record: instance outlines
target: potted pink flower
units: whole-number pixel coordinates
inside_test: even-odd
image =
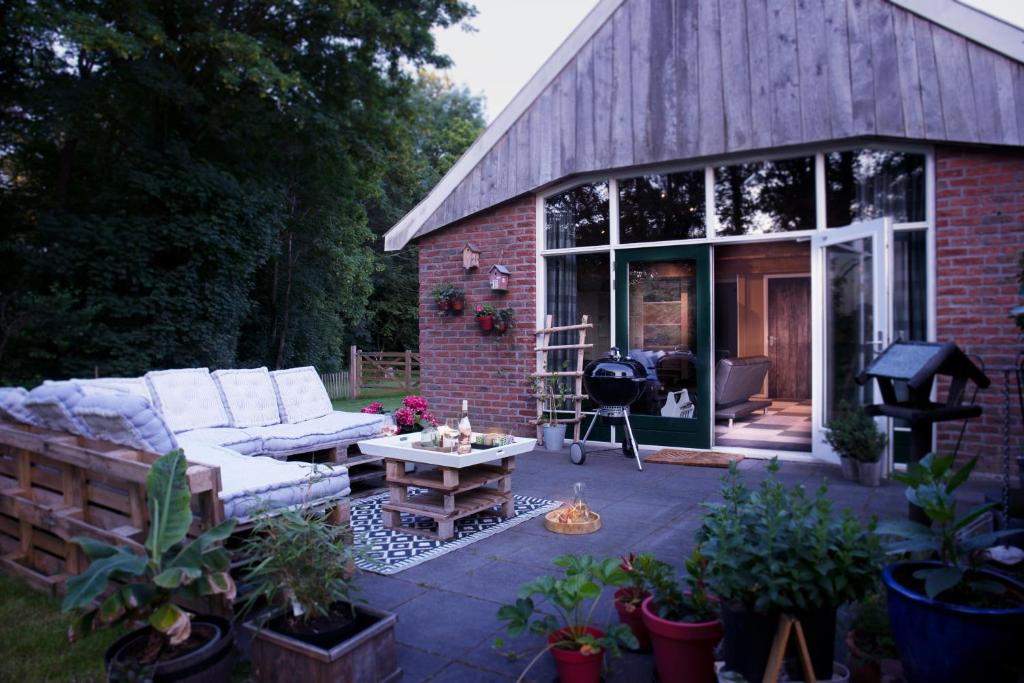
[[[481,330],[485,334],[489,334],[492,330],[494,326],[494,322],[495,308],[489,304],[478,304],[475,309],[475,315]]]
[[[403,398],[403,406],[394,412],[394,418],[399,433],[407,433],[421,431],[427,427],[437,427],[437,419],[429,410],[428,402],[424,397],[417,395],[410,395]]]

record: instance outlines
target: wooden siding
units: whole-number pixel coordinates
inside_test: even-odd
[[[1017,145],[1024,139],[1024,70],[1022,64],[883,0],[626,0],[418,229],[418,236],[566,177],[596,171],[808,143],[872,136],[930,141]]]

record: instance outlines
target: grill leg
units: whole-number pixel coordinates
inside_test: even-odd
[[[595,425],[598,420],[598,415],[595,414],[592,420],[585,433],[581,443],[585,444],[588,439],[591,432]]]
[[[642,465],[639,456],[639,451],[637,442],[632,431],[628,415],[625,415],[625,429],[627,437],[631,443],[635,460],[639,471],[643,471]]]

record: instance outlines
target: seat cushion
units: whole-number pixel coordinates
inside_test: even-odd
[[[30,391],[26,397],[23,405],[36,419],[41,426],[50,429],[88,437],[92,436],[87,427],[73,412],[76,405],[87,396],[95,394],[125,393],[120,391],[90,384],[82,384],[71,381],[48,381]]]
[[[36,426],[40,426],[38,419],[24,407],[24,402],[29,393],[24,387],[0,387],[0,419],[5,419],[14,422]]]
[[[218,370],[212,373],[213,378],[219,388],[229,415],[231,427],[244,428],[277,424],[281,422],[276,395],[267,367],[253,369],[232,369]]]
[[[94,438],[158,454],[163,454],[177,447],[177,442],[162,416],[154,409],[149,400],[137,394],[122,391],[117,392],[93,394],[86,396],[74,406],[72,412],[85,426]]]
[[[299,423],[326,415],[332,412],[333,408],[326,390],[316,370],[311,366],[280,370],[269,373],[275,388],[281,421],[288,423]]]
[[[144,376],[154,400],[154,404],[174,433],[198,429],[229,426],[229,418],[216,385],[207,368],[196,368],[159,371],[151,371]]]
[[[226,516],[238,518],[243,522],[256,513],[324,502],[347,496],[350,492],[347,468],[340,465],[312,465],[307,463],[285,462],[262,456],[246,457],[224,448],[213,446],[185,446],[186,458],[191,462],[219,467],[221,474],[220,500],[224,503]]]
[[[280,454],[312,451],[328,447],[341,442],[352,441],[379,436],[384,418],[380,415],[334,411],[327,415],[297,423],[287,423],[246,429],[248,433],[259,436],[263,442],[263,452],[271,454]]]
[[[261,438],[246,431],[230,427],[219,427],[217,428],[206,428],[187,431],[174,434],[178,442],[183,448],[189,445],[202,446],[217,446],[224,447],[243,455],[251,455],[262,452],[263,446]]]

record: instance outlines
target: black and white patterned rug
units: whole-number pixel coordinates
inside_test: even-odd
[[[353,500],[351,504],[351,524],[358,553],[356,563],[361,569],[384,575],[394,574],[511,528],[560,506],[561,502],[521,495],[514,495],[515,516],[505,520],[488,510],[456,521],[454,537],[444,542],[396,530],[384,528],[380,505],[388,499],[387,492],[365,498]],[[434,520],[402,513],[402,524],[422,528],[431,528]],[[410,487],[410,494],[424,491]]]

